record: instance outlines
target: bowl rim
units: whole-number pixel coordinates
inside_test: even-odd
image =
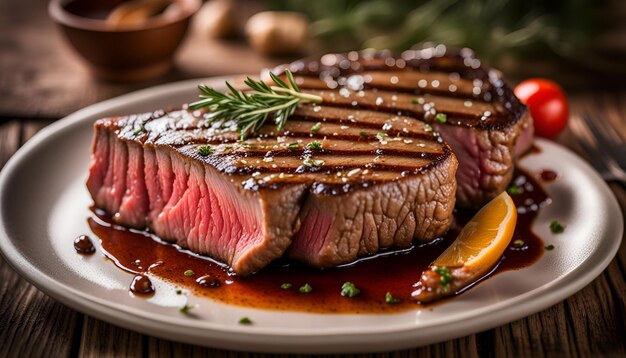
[[[50,0],[48,7],[48,12],[51,18],[56,22],[65,26],[89,31],[110,32],[114,33],[140,31],[159,28],[182,21],[187,20],[199,10],[202,4],[202,0],[172,0],[170,1],[182,4],[180,13],[173,17],[164,17],[160,16],[144,23],[118,26],[111,25],[103,20],[88,18],[73,14],[65,9],[65,5],[72,1],[82,1],[80,0]]]

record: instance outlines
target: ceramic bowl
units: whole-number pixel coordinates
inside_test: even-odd
[[[49,4],[49,15],[59,26],[68,43],[83,59],[93,74],[99,79],[125,82],[145,80],[163,75],[171,69],[173,64],[173,55],[183,40],[188,28],[191,16],[201,7],[201,0],[172,0],[176,10],[152,17],[141,23],[113,25],[105,20],[108,14],[124,0],[52,0]]]

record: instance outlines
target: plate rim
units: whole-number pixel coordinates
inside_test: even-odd
[[[173,320],[170,328],[199,329],[204,332],[191,337],[183,333],[172,337],[172,331],[155,328],[164,322],[154,317],[147,311],[137,311],[131,308],[102,301],[52,278],[33,264],[12,245],[2,214],[5,187],[20,165],[36,147],[49,138],[85,121],[90,117],[114,107],[137,102],[148,97],[187,90],[203,82],[222,82],[238,76],[220,76],[169,83],[136,91],[90,105],[59,120],[44,128],[13,154],[0,173],[0,252],[8,263],[18,274],[43,292],[66,305],[81,312],[146,334],[198,344],[204,344],[193,337],[205,337],[209,334],[216,338],[203,343],[225,348],[231,343],[243,342],[247,339],[307,337],[307,345],[323,343],[325,338],[338,336],[342,338],[397,334],[399,338],[412,336],[426,328],[439,335],[441,339],[428,342],[441,341],[462,336],[471,332],[495,327],[542,310],[567,298],[587,285],[603,272],[615,256],[620,246],[624,228],[620,206],[606,183],[592,169],[593,179],[608,201],[606,205],[614,208],[619,218],[615,239],[597,246],[587,259],[557,281],[552,281],[508,300],[473,310],[463,315],[441,320],[426,327],[410,323],[388,327],[363,327],[357,330],[318,328],[313,333],[309,327],[306,333],[298,329],[279,327],[267,327],[241,326],[228,326],[202,321],[201,325],[194,321],[182,318]],[[541,147],[551,146],[565,152],[587,169],[591,169],[588,163],[564,146],[541,138],[535,138],[536,143]],[[454,334],[436,333],[451,323],[455,324]],[[291,352],[295,350],[266,349],[255,347],[256,351]],[[514,310],[505,309],[512,304],[521,304]],[[593,262],[591,258],[596,258],[600,253],[604,254],[601,259]],[[318,352],[341,352],[342,350],[331,349]],[[541,299],[526,300],[540,293]],[[276,342],[265,342],[266,347],[275,346]],[[233,333],[240,335],[235,339],[228,336]],[[129,315],[137,321],[132,323]]]

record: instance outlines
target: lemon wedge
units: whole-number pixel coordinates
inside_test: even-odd
[[[507,192],[503,192],[483,207],[463,228],[456,239],[431,265],[422,275],[412,296],[417,301],[427,303],[461,291],[475,282],[486,274],[497,264],[512,238],[517,220],[517,210],[513,201]]]
[[[463,228],[456,239],[434,262],[434,266],[455,267],[463,266],[471,270],[488,270],[496,264],[509,244],[514,232],[517,220],[517,211],[513,201],[507,192],[503,192],[482,208]]]

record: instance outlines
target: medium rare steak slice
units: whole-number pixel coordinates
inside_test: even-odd
[[[331,105],[300,105],[281,131],[268,124],[261,128],[255,138],[237,142],[239,135],[229,123],[208,123],[201,111],[180,110],[102,119],[95,123],[92,164],[87,185],[96,205],[111,214],[117,223],[136,228],[149,228],[158,236],[195,252],[208,255],[229,265],[235,273],[248,276],[284,254],[318,267],[342,264],[389,247],[408,247],[414,240],[429,241],[445,233],[451,224],[456,186],[455,175],[458,162],[449,147],[428,125],[411,117],[363,109],[343,108],[337,102]]]
[[[460,161],[457,173],[457,205],[464,207],[480,207],[506,189],[511,179],[516,159],[531,147],[533,135],[532,119],[526,108],[515,96],[496,71],[484,68],[471,50],[451,51],[440,45],[434,48],[406,51],[399,55],[384,51],[367,51],[325,55],[319,60],[298,61],[273,70],[278,74],[288,67],[294,74],[298,85],[306,92],[322,95],[326,105],[350,106],[405,115],[424,120],[432,125],[450,145]]]

